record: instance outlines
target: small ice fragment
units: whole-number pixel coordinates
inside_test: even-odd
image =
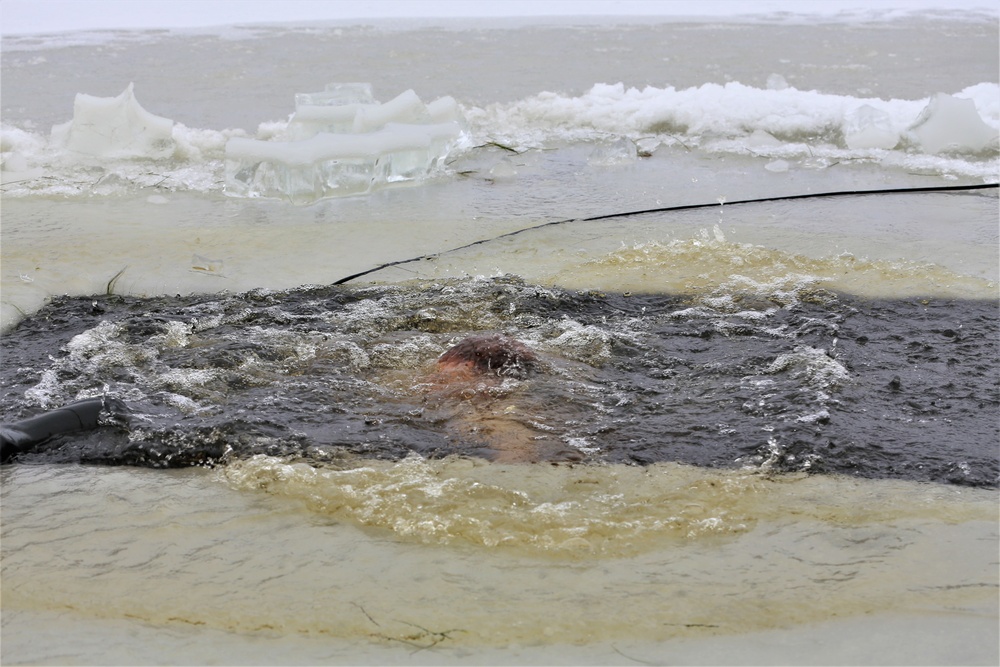
[[[747,145],[753,147],[758,147],[781,146],[782,142],[771,134],[761,129],[757,129],[747,138]]]
[[[845,143],[849,149],[892,149],[898,144],[900,137],[899,132],[894,129],[891,118],[888,113],[865,104],[846,116],[843,125],[843,132]]]
[[[766,83],[767,90],[784,90],[790,87],[786,79],[783,76],[773,73],[768,76]]]
[[[223,260],[219,259],[212,259],[193,253],[191,263],[191,270],[200,272],[220,275],[223,268]]]
[[[67,123],[54,126],[51,134],[53,141],[74,152],[101,157],[130,157],[163,158],[172,156],[174,151],[173,121],[150,113],[137,103],[131,82],[121,95],[111,98],[102,98],[84,94],[76,94],[73,120]]]
[[[502,158],[489,172],[490,178],[497,180],[506,180],[514,178],[518,173],[515,167],[509,158]]]
[[[917,138],[924,150],[930,153],[938,153],[946,150],[962,152],[980,152],[997,141],[998,132],[983,121],[973,100],[955,97],[939,92],[929,102],[910,129]]]
[[[370,104],[375,102],[371,83],[331,83],[326,85],[324,91],[312,93],[299,93],[294,96],[296,109],[304,105],[327,106],[336,106],[352,104]]]
[[[637,155],[640,157],[649,157],[658,149],[661,144],[661,140],[657,137],[644,137],[636,140]]]
[[[636,161],[638,154],[636,144],[630,139],[626,137],[622,137],[612,142],[600,144],[594,149],[588,159],[589,164],[597,166],[608,166],[627,163]]]
[[[146,202],[153,204],[167,204],[169,200],[165,197],[161,195],[151,195],[146,198]]]
[[[764,168],[768,171],[774,173],[781,173],[789,171],[790,166],[788,162],[784,160],[779,159],[767,163]]]

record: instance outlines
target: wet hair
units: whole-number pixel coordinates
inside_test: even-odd
[[[506,376],[521,378],[527,375],[537,367],[537,357],[529,348],[519,341],[502,335],[491,334],[471,336],[459,342],[440,356],[437,363],[447,365],[466,365],[478,372],[489,375]]]

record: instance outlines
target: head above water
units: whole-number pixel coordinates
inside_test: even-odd
[[[469,336],[446,351],[438,360],[438,367],[444,370],[459,370],[472,371],[484,375],[523,378],[537,367],[537,357],[526,345],[514,339],[496,334]]]

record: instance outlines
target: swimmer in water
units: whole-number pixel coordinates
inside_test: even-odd
[[[497,334],[468,336],[449,349],[437,359],[426,397],[447,412],[459,438],[467,442],[477,443],[489,450],[491,459],[498,462],[579,461],[583,457],[578,451],[565,449],[547,433],[525,421],[517,405],[506,401],[517,388],[519,380],[526,380],[542,367],[538,356],[522,342]],[[93,430],[104,424],[127,424],[128,408],[115,398],[95,398],[81,401],[16,423],[0,425],[0,463],[8,462],[19,454],[31,451],[56,436]]]
[[[554,443],[544,443],[549,437],[516,418],[517,406],[508,404],[502,407],[496,399],[496,391],[506,379],[525,380],[539,370],[540,363],[536,354],[522,342],[497,334],[469,336],[450,348],[437,359],[433,385],[441,388],[436,393],[448,399],[463,398],[463,414],[458,416],[455,423],[462,437],[483,444],[493,452],[492,459],[497,462],[535,462],[543,458],[541,449],[551,450]],[[548,453],[544,458],[553,461],[581,460],[579,453],[566,450],[557,444],[558,451]]]
[[[504,336],[492,334],[471,336],[463,340],[446,351],[437,361],[438,369],[443,372],[465,373],[471,375],[524,378],[536,369],[538,361],[537,357],[529,348],[519,341]]]

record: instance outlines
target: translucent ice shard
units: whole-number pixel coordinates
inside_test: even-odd
[[[844,141],[849,149],[892,149],[899,143],[900,134],[894,127],[889,114],[866,104],[846,116],[843,125]]]
[[[917,138],[922,148],[929,153],[938,153],[944,151],[967,152],[977,153],[996,143],[998,132],[983,121],[972,100],[954,97],[943,93],[939,93],[933,97],[910,129]]]
[[[607,166],[625,164],[636,161],[638,153],[635,142],[625,136],[614,141],[601,143],[596,146],[588,158],[588,163],[597,166]]]
[[[461,130],[456,121],[424,125],[402,124],[388,124],[381,133],[386,141],[382,157],[388,161],[384,177],[389,182],[418,179],[427,175],[447,156],[461,135]]]
[[[375,163],[379,154],[370,137],[321,133],[309,139],[291,142],[270,142],[239,138],[230,139],[226,146],[226,194],[239,196],[287,198],[296,203],[307,203],[326,196],[366,193],[370,190],[375,179]]]
[[[753,131],[746,140],[747,145],[753,147],[775,147],[783,145],[783,142],[767,132],[758,128]]]

